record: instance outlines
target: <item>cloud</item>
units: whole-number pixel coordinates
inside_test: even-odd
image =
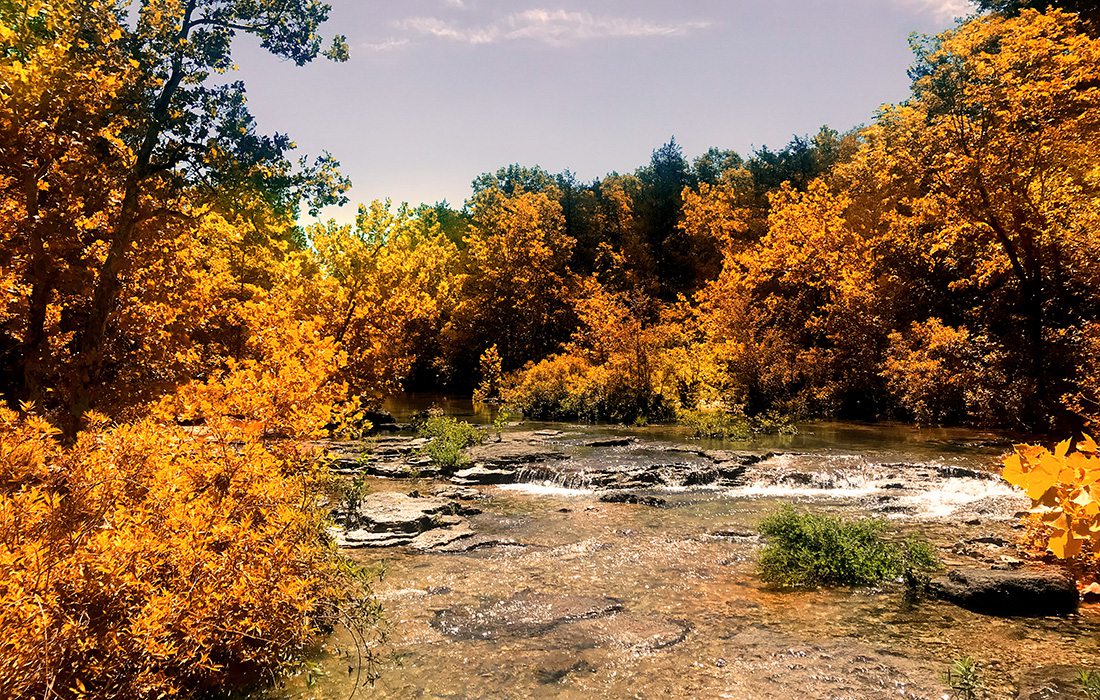
[[[393,38],[377,42],[370,42],[363,45],[364,48],[370,51],[383,52],[398,49],[408,45],[411,42],[406,38]]]
[[[974,5],[968,0],[903,0],[904,4],[934,16],[937,20],[948,21],[972,14],[975,10]]]
[[[636,39],[683,36],[709,27],[711,23],[703,21],[691,21],[664,23],[629,17],[598,16],[585,12],[559,10],[532,9],[510,14],[498,20],[480,25],[466,26],[432,17],[414,17],[399,21],[395,27],[412,35],[474,45],[484,45],[510,41],[532,41],[554,46],[560,46],[585,41],[605,39]]]

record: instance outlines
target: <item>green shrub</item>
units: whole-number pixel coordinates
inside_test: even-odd
[[[423,449],[423,453],[429,456],[433,463],[445,469],[454,469],[469,463],[469,458],[464,454],[464,449],[479,443],[483,440],[483,434],[479,429],[467,422],[436,414],[431,415],[418,426],[418,435],[431,439]]]
[[[787,587],[810,587],[825,585],[869,586],[898,578],[907,573],[929,571],[937,568],[938,562],[932,546],[924,538],[911,537],[901,544],[885,540],[886,522],[880,519],[844,520],[831,516],[797,512],[788,505],[761,521],[759,529],[769,540],[760,556],[759,565],[761,576],[766,582]]]
[[[677,419],[690,429],[690,436],[694,438],[706,438],[732,440],[745,440],[754,435],[769,434],[794,434],[797,430],[790,419],[784,416],[768,414],[757,416],[747,416],[743,413],[720,410],[687,410],[679,412]]]

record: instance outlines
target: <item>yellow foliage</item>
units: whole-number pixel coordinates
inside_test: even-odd
[[[575,279],[568,265],[576,241],[565,232],[561,206],[545,193],[516,191],[512,196],[492,187],[480,193],[473,203],[473,224],[466,238],[465,270],[456,307],[447,330],[448,342],[459,362],[475,363],[483,350],[496,343],[504,369],[513,369],[529,358],[545,356],[567,337],[572,322],[571,301]]]
[[[882,321],[875,316],[880,305],[872,247],[844,218],[850,201],[818,179],[803,193],[785,185],[771,196],[772,211],[768,218],[768,233],[756,244],[740,250],[728,249],[721,275],[698,294],[701,329],[718,356],[726,358],[731,390],[753,412],[772,409],[773,402],[792,412],[834,413],[847,397],[865,395],[875,376],[875,363],[884,332]]]
[[[191,430],[147,419],[130,425],[110,426],[100,417],[67,448],[59,444],[54,428],[40,418],[0,408],[0,650],[0,695],[11,698],[71,696],[150,698],[246,686],[287,671],[320,633],[342,620],[361,625],[376,611],[363,604],[364,587],[353,580],[325,535],[326,515],[314,496],[317,474],[309,457],[292,444],[264,445],[243,431]]]
[[[900,403],[918,422],[935,424],[949,422],[994,423],[1019,414],[1020,406],[1012,404],[1013,396],[1006,380],[998,370],[1001,363],[985,337],[972,335],[967,329],[948,326],[938,319],[933,318],[921,323],[914,323],[906,333],[892,332],[889,337],[890,343],[882,370],[889,389]]]
[[[1031,512],[1041,525],[1041,544],[1059,558],[1070,558],[1087,554],[1095,564],[1100,558],[1100,453],[1094,440],[1087,435],[1074,446],[1068,440],[1059,443],[1053,451],[1034,445],[1017,445],[1015,453],[1005,459],[1002,473],[1006,481],[1024,490],[1033,503]]]
[[[359,209],[356,226],[314,226],[307,231],[326,279],[317,285],[317,313],[327,319],[325,329],[345,350],[349,360],[340,375],[357,394],[364,394],[375,402],[399,389],[418,357],[439,352],[436,339],[459,290],[457,247],[441,233],[439,224],[429,215],[415,215],[404,204],[392,213],[389,202],[376,201]]]

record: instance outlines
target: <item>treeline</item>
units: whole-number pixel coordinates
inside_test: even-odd
[[[911,98],[883,108],[870,126],[842,134],[828,127],[777,150],[761,149],[747,158],[716,148],[689,162],[674,141],[654,151],[650,162],[633,173],[582,183],[570,174],[514,165],[476,178],[471,198],[460,212],[443,205],[400,211],[395,225],[378,203],[363,211],[356,226],[310,229],[308,239],[344,238],[343,248],[376,246],[378,270],[360,275],[355,284],[378,276],[395,249],[382,241],[399,239],[412,251],[429,245],[434,292],[422,287],[426,316],[391,338],[408,338],[405,381],[416,387],[468,390],[480,380],[531,416],[611,420],[662,419],[699,409],[751,416],[890,418],[940,424],[974,424],[1031,429],[1072,427],[1097,412],[1100,287],[1097,179],[1100,55],[1090,22],[1068,12],[1024,10],[981,16],[937,37],[915,40]],[[371,304],[411,309],[404,286],[383,285]]]
[[[870,126],[844,133],[830,129],[746,156],[715,148],[690,161],[673,140],[636,171],[581,183],[571,174],[515,165],[478,177],[464,207],[362,205],[354,225],[296,226],[300,210],[342,201],[347,186],[330,157],[294,163],[289,138],[260,135],[245,107],[243,85],[210,80],[229,60],[220,35],[198,24],[202,43],[173,50],[173,29],[149,26],[132,36],[119,25],[119,9],[73,3],[29,20],[8,41],[3,125],[3,267],[7,292],[0,314],[0,369],[9,402],[31,401],[71,433],[89,408],[120,418],[139,416],[159,397],[294,347],[284,339],[260,339],[307,322],[317,343],[331,346],[323,380],[360,407],[404,387],[468,391],[499,364],[507,398],[534,415],[627,420],[706,408],[752,415],[910,420],[1039,428],[1097,412],[1097,44],[1093,14],[1000,7],[940,36],[915,41],[912,96],[903,104],[884,107]],[[271,49],[299,63],[321,50],[302,22],[288,22]],[[259,18],[230,31],[272,32]]]

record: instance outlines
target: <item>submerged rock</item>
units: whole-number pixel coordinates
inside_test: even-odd
[[[603,438],[584,441],[577,443],[584,447],[596,448],[603,447],[617,447],[630,445],[635,442],[635,438],[630,435],[625,437]]]
[[[603,617],[574,623],[556,633],[567,645],[579,648],[587,648],[593,646],[618,648],[636,654],[651,653],[670,648],[684,641],[693,628],[687,621],[628,612],[622,612],[609,617]]]
[[[1079,602],[1079,594],[1073,580],[1058,570],[992,570],[973,568],[952,570],[947,576],[934,579],[930,585],[930,591],[936,596],[978,613],[1002,616],[1037,616],[1070,614],[1076,612]]]
[[[562,624],[611,615],[624,609],[621,600],[605,596],[561,595],[525,590],[508,598],[485,602],[476,607],[463,607],[437,611],[431,625],[447,636],[456,639],[494,639],[504,637],[528,637],[542,634]]]
[[[662,507],[668,503],[664,499],[654,496],[647,496],[629,492],[614,492],[602,495],[599,500],[606,503],[622,503],[635,504],[656,507]]]

